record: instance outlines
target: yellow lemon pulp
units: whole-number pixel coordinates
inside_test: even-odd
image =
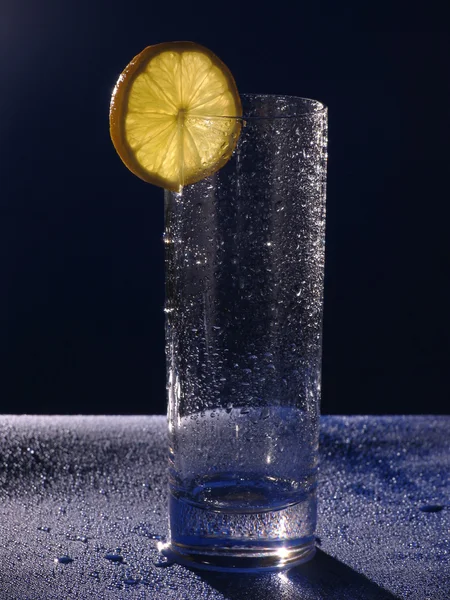
[[[221,168],[230,158],[239,136],[241,125],[242,106],[235,82],[228,68],[210,50],[191,42],[169,42],[148,47],[132,60],[120,76],[112,95],[110,113],[110,131],[112,140],[119,155],[125,164],[131,171],[144,180],[173,191],[179,191],[183,186],[201,180]]]

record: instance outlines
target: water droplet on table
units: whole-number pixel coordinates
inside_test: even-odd
[[[74,535],[67,534],[66,537],[68,540],[73,541],[79,541],[85,543],[86,543],[88,542],[88,538],[86,536]]]
[[[66,555],[53,559],[55,563],[64,564],[68,564],[73,562],[73,559]]]
[[[114,553],[108,553],[103,557],[106,559],[112,562],[117,563],[122,563],[124,559],[122,555]]]
[[[420,511],[427,513],[434,513],[439,512],[443,510],[444,506],[440,505],[434,505],[430,504],[428,505],[424,505],[419,508]]]
[[[126,578],[123,583],[126,585],[135,585],[139,583],[140,581],[140,579],[138,578]]]

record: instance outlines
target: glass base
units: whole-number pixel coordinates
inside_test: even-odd
[[[170,540],[163,553],[172,561],[193,567],[212,570],[247,572],[276,571],[289,568],[310,560],[315,555],[316,495],[313,487],[308,493],[302,495],[301,500],[284,506],[277,505],[270,507],[249,509],[249,496],[254,501],[256,493],[251,495],[240,493],[238,503],[231,508],[229,493],[226,497],[228,501],[228,510],[215,509],[191,502],[171,494],[169,507],[170,521]]]
[[[312,559],[317,551],[313,539],[307,543],[296,545],[282,546],[278,543],[274,545],[241,548],[236,547],[230,548],[217,547],[207,548],[201,548],[197,546],[188,546],[177,544],[172,541],[162,552],[168,559],[188,567],[212,571],[257,573],[279,571],[295,567]]]

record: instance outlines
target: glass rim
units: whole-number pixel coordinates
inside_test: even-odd
[[[284,94],[243,93],[239,95],[243,100],[247,99],[251,101],[258,100],[282,100],[293,103],[298,102],[297,111],[291,112],[286,114],[258,115],[247,115],[245,113],[240,118],[245,121],[262,120],[289,119],[295,120],[305,118],[314,115],[323,115],[327,114],[328,109],[327,105],[320,101],[315,99],[300,96]],[[303,110],[299,110],[301,103],[305,104]]]

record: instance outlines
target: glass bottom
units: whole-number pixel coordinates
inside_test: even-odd
[[[315,489],[311,489],[309,493],[302,496],[297,502],[282,506],[249,509],[248,502],[242,511],[243,506],[235,506],[234,510],[223,510],[187,501],[185,497],[170,496],[169,512],[170,516],[170,540],[163,553],[171,560],[191,567],[218,571],[251,572],[276,571],[289,568],[308,561],[315,555],[316,498]]]
[[[273,548],[269,546],[259,546],[252,548],[229,548],[213,547],[208,549],[191,546],[179,545],[171,541],[167,548],[163,550],[163,554],[170,560],[189,567],[213,571],[259,573],[273,571],[279,571],[294,567],[309,561],[314,557],[316,550],[314,539],[308,542],[294,546]]]

